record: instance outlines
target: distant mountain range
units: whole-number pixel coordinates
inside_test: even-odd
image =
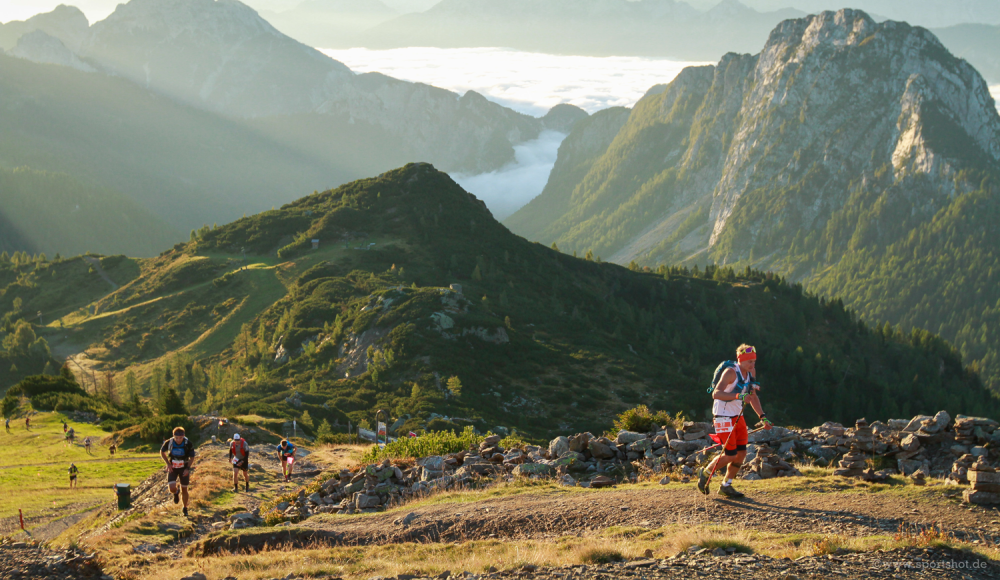
[[[513,0],[499,3],[491,0],[443,0],[424,11],[403,14],[380,0],[308,0],[282,12],[262,12],[263,16],[281,31],[311,46],[330,48],[366,47],[376,49],[422,46],[450,48],[499,46],[555,54],[656,56],[687,60],[716,61],[727,52],[754,53],[765,42],[771,30],[785,19],[803,17],[806,13],[839,8],[817,0],[586,0]],[[849,6],[880,15],[875,20],[892,19],[929,27],[953,53],[971,62],[991,82],[1000,82],[1000,68],[996,56],[1000,42],[1000,3],[984,0],[959,3],[930,0],[903,3],[892,0],[869,0]]]
[[[325,36],[314,34],[309,37],[319,46],[330,47],[364,46],[371,48],[391,48],[412,46],[461,47],[497,46],[557,54],[666,56],[684,60],[715,60],[727,51],[754,51],[777,22],[804,14],[794,10],[760,13],[732,0],[727,0],[704,12],[694,9],[687,3],[675,0],[513,0],[502,2],[487,0],[443,0],[426,11],[398,16],[352,36],[334,32]]]
[[[9,71],[0,81],[9,86],[0,99],[22,113],[0,121],[0,167],[27,166],[35,170],[63,172],[118,191],[182,231],[268,207],[289,200],[292,191],[321,188],[385,170],[411,160],[429,160],[448,170],[476,173],[497,169],[514,159],[513,146],[534,138],[556,118],[536,119],[502,107],[473,92],[460,95],[423,84],[404,82],[377,73],[356,75],[342,64],[282,34],[243,4],[229,0],[136,0],[120,5],[110,17],[91,26],[77,9],[63,6],[50,13],[0,26],[0,45],[9,55],[0,57],[0,66]]]
[[[671,84],[652,88],[627,116],[620,112],[597,115],[577,126],[564,143],[545,191],[505,222],[515,233],[580,254],[589,250],[619,263],[715,263],[746,265],[783,272],[830,296],[841,296],[868,319],[931,329],[954,341],[994,388],[1000,388],[999,336],[1000,300],[1000,229],[992,223],[1000,207],[995,181],[1000,175],[1000,118],[984,80],[969,64],[952,56],[927,30],[895,22],[877,23],[862,12],[843,10],[781,23],[758,55],[726,55],[718,65],[685,69]]]

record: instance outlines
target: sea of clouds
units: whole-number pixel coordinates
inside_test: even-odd
[[[471,89],[493,101],[528,115],[541,116],[554,106],[563,103],[576,105],[590,113],[613,106],[631,107],[652,86],[669,82],[686,66],[706,64],[658,58],[628,57],[594,57],[540,54],[501,48],[475,48],[451,49],[413,47],[391,50],[373,50],[358,48],[338,50],[319,49],[359,73],[377,71],[399,79],[425,83],[462,94]],[[546,130],[537,139],[515,146],[515,162],[497,171],[474,175],[452,174],[453,180],[485,202],[496,218],[502,220],[530,201],[543,190],[556,159],[558,148],[566,135]]]

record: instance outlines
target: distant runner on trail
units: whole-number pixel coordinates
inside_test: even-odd
[[[25,428],[30,431],[30,416],[26,416],[25,421]]]
[[[64,420],[62,424],[63,428],[64,434],[67,432],[68,426],[66,422]]]
[[[277,447],[279,457],[279,461],[281,464],[284,481],[290,481],[294,463],[295,445],[285,438]]]
[[[249,446],[245,440],[237,433],[233,437],[229,452],[229,459],[233,466],[233,475],[234,491],[238,492],[238,486],[239,474],[242,470],[243,477],[245,481],[245,491],[249,493],[249,455],[250,451]]]
[[[6,420],[5,424],[6,430],[9,434],[10,432],[10,419],[9,416]]]
[[[724,447],[724,453],[699,471],[698,490],[705,494],[709,493],[708,485],[711,475],[718,469],[726,467],[726,477],[719,490],[719,494],[732,498],[745,497],[732,486],[732,481],[738,474],[745,458],[748,440],[747,426],[743,416],[744,404],[749,402],[764,424],[764,429],[771,429],[771,424],[762,410],[760,401],[756,393],[760,388],[755,379],[755,363],[758,353],[753,346],[742,344],[737,349],[737,362],[727,361],[721,364],[718,370],[725,368],[712,390],[714,424],[716,433]]]
[[[161,447],[161,457],[167,466],[168,482],[168,487],[173,496],[173,500],[175,504],[179,502],[179,493],[183,499],[183,515],[188,516],[188,489],[191,465],[195,454],[193,445],[185,435],[183,427],[176,427],[173,431],[173,436],[165,441]],[[180,490],[177,489],[179,479]]]
[[[73,428],[69,428],[65,435],[65,440],[66,438],[67,445],[72,446],[73,443],[75,438],[75,432]]]
[[[75,464],[71,462],[71,465],[68,470],[70,484],[70,488],[77,488],[77,476],[79,471]]]

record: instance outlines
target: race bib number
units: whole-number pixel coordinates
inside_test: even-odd
[[[232,461],[233,465],[237,465],[240,463],[240,459],[238,457],[234,456],[232,459]]]
[[[286,460],[288,465],[292,465],[294,462],[294,457],[292,456],[290,456],[286,458]]]
[[[185,462],[182,460],[171,460],[171,467],[176,470],[177,469],[181,469],[185,467]]]
[[[724,435],[732,432],[734,426],[733,425],[732,418],[726,417],[722,417],[714,419],[714,424],[715,430],[717,435]]]

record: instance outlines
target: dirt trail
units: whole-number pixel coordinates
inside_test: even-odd
[[[235,537],[206,538],[200,553],[211,554],[219,549],[258,548],[277,542],[306,543],[317,541],[341,545],[384,544],[406,542],[448,542],[490,538],[528,539],[599,533],[610,526],[638,526],[651,529],[670,524],[723,524],[738,528],[783,533],[833,533],[856,536],[891,533],[904,524],[940,524],[960,538],[985,536],[1000,539],[1000,522],[996,511],[979,509],[970,511],[948,499],[916,501],[886,493],[759,493],[740,501],[698,494],[690,484],[660,489],[627,489],[592,492],[557,491],[517,495],[463,503],[446,503],[365,516],[316,516],[288,529],[260,528]],[[400,521],[412,513],[408,526]]]
[[[60,535],[60,534],[89,516],[97,509],[107,502],[99,501],[94,503],[82,511],[51,520],[31,530],[31,535],[36,541],[43,542],[48,542],[53,540]]]

